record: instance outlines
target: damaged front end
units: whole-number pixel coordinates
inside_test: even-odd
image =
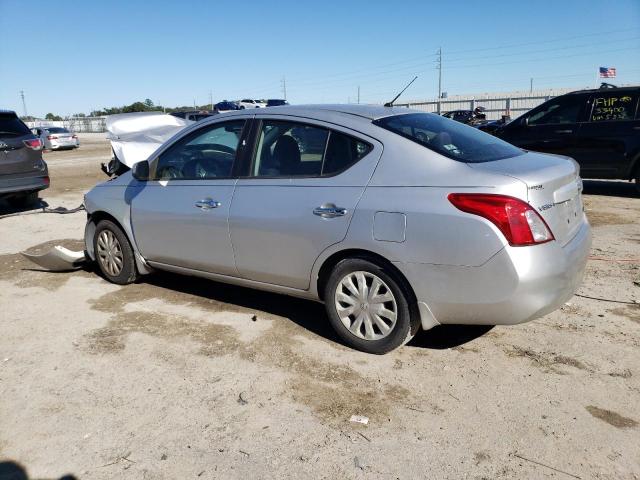
[[[84,251],[73,251],[61,246],[56,246],[47,252],[42,254],[33,254],[22,252],[23,256],[44,269],[55,272],[62,272],[80,269],[87,260],[86,256]]]
[[[139,112],[107,116],[106,122],[107,134],[106,138],[111,142],[113,156],[109,164],[101,164],[102,171],[111,178],[110,184],[118,183],[116,179],[131,169],[134,164],[148,159],[163,144],[183,129],[195,122],[160,112]],[[92,240],[95,227],[91,215],[96,209],[90,200],[92,192],[96,192],[95,188],[86,195],[84,204],[90,216],[85,233],[86,251],[73,251],[61,246],[56,246],[44,254],[34,254],[22,252],[22,255],[40,267],[50,271],[59,272],[76,270],[94,259]],[[126,204],[111,206],[117,210],[110,213],[122,219],[128,218],[129,212],[123,208]],[[148,271],[143,259],[136,253],[137,268],[144,274]],[[124,230],[130,234],[125,224]],[[70,212],[54,212],[58,213],[72,213]]]
[[[195,122],[160,112],[138,112],[132,113],[111,115],[106,119],[107,137],[111,143],[113,155],[112,160],[107,164],[101,164],[102,171],[109,176],[119,176],[132,168],[135,163],[146,160],[164,143],[184,128]]]

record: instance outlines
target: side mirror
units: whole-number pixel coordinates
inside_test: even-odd
[[[139,181],[145,181],[149,180],[149,163],[146,161],[142,161],[133,165],[132,174],[135,179]]]

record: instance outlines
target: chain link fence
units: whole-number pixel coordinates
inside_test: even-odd
[[[44,127],[63,127],[75,133],[102,133],[106,132],[106,117],[72,117],[58,121],[40,120],[28,122],[25,122],[29,128]]]
[[[552,90],[488,94],[469,96],[460,96],[422,101],[413,101],[405,103],[397,103],[396,105],[433,113],[443,113],[454,110],[473,110],[477,107],[485,107],[486,118],[490,120],[500,119],[504,115],[510,115],[513,119],[552,98],[577,89],[554,89]]]

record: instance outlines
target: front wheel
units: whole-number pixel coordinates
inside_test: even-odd
[[[341,339],[354,348],[368,353],[384,354],[406,343],[413,338],[419,327],[419,316],[410,303],[411,296],[407,285],[392,272],[368,260],[358,258],[344,259],[336,265],[329,278],[325,288],[325,305],[331,324]]]
[[[138,276],[135,263],[135,259],[133,250],[126,236],[120,227],[110,220],[102,220],[97,225],[94,236],[94,252],[99,269],[106,279],[116,284],[125,285],[134,282]]]

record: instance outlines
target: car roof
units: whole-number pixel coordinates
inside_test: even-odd
[[[640,86],[625,86],[621,87],[609,87],[611,88],[603,87],[591,89],[587,89],[570,92],[564,95],[573,95],[597,93],[621,92],[637,90],[640,90]]]
[[[324,104],[312,105],[284,105],[276,107],[268,107],[261,109],[260,114],[267,112],[276,112],[280,115],[307,116],[313,117],[315,113],[337,113],[350,116],[354,116],[372,120],[395,115],[420,112],[403,107],[386,107],[379,105],[349,104]],[[236,113],[240,115],[255,114],[252,110],[243,110]]]
[[[0,109],[0,113],[3,114],[11,114],[16,115],[16,112],[12,110],[2,109]]]

